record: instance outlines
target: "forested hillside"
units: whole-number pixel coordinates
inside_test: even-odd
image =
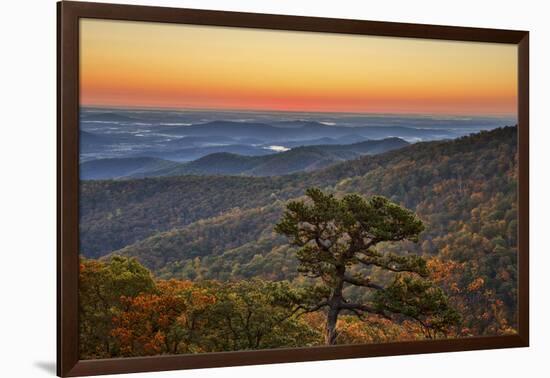
[[[410,250],[427,256],[443,287],[451,294],[454,302],[467,316],[466,323],[473,334],[490,334],[514,325],[516,320],[516,241],[517,219],[516,208],[517,184],[516,127],[507,127],[449,141],[419,143],[391,152],[342,163],[320,171],[275,177],[209,177],[185,176],[115,182],[111,181],[83,182],[81,194],[81,252],[88,257],[99,257],[113,252],[136,257],[159,277],[168,278],[229,280],[257,277],[272,280],[292,279],[298,284],[303,278],[298,276],[294,251],[284,238],[275,234],[273,227],[280,216],[287,200],[303,196],[306,188],[317,186],[341,196],[347,193],[358,193],[362,195],[382,195],[415,212],[426,226],[418,244],[408,243],[382,247],[396,252]]]

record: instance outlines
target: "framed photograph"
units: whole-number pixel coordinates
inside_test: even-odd
[[[529,346],[529,199],[529,97],[529,39],[527,31],[519,31],[76,2],[58,2],[58,376],[73,376],[154,371]]]

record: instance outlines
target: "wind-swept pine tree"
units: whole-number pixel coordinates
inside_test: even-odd
[[[282,218],[275,228],[276,232],[287,236],[292,244],[300,248],[297,253],[299,264],[298,270],[307,277],[320,279],[321,285],[312,288],[313,296],[301,303],[304,312],[326,310],[325,344],[336,344],[337,338],[336,324],[340,313],[353,314],[362,319],[368,313],[389,317],[397,313],[413,319],[428,329],[436,326],[436,331],[444,331],[446,326],[456,323],[458,315],[449,305],[442,290],[429,284],[426,260],[415,254],[382,253],[376,247],[382,242],[418,241],[418,235],[425,229],[422,221],[412,212],[380,196],[373,196],[367,199],[355,194],[350,194],[339,199],[316,188],[311,188],[306,191],[309,201],[290,201]],[[351,274],[371,267],[375,267],[396,274],[395,279],[385,286],[382,282],[374,282],[370,277],[360,273]],[[344,295],[344,288],[351,285],[374,291],[371,300],[360,303],[352,301]]]

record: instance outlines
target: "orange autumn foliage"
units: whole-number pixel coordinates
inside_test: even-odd
[[[119,352],[122,356],[132,356],[155,355],[165,353],[178,353],[186,350],[185,335],[177,329],[181,326],[189,328],[198,326],[195,320],[197,313],[206,310],[208,306],[215,303],[215,297],[204,289],[194,286],[191,281],[170,280],[157,282],[157,294],[141,294],[135,297],[121,297],[121,301],[123,310],[113,317],[113,329],[111,334],[117,341]]]
[[[444,261],[433,257],[428,263],[428,267],[431,273],[431,277],[438,285],[446,290],[453,305],[463,316],[463,322],[462,329],[457,330],[459,336],[471,336],[486,333],[502,335],[507,334],[512,334],[516,332],[510,325],[506,315],[506,307],[504,302],[496,297],[495,291],[487,285],[486,280],[482,277],[476,277],[468,278],[465,262],[461,263],[451,260]],[[502,277],[507,277],[507,272],[502,272]]]

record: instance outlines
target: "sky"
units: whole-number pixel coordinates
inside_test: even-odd
[[[517,50],[515,45],[337,34],[123,21],[80,19],[80,97],[82,106],[144,107],[155,108],[293,111],[381,113],[483,115],[515,115],[517,107]]]

